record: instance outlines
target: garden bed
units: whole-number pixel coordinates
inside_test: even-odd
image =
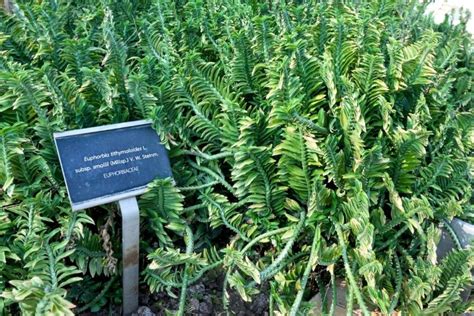
[[[148,1],[16,1],[8,14],[0,10],[0,314],[45,315],[121,311],[121,225],[116,205],[108,204],[73,213],[53,140],[56,132],[148,119],[167,150],[174,177],[154,180],[138,199],[141,216],[139,258],[142,305],[157,313],[219,313],[227,309],[242,314],[277,313],[294,316],[311,311],[311,297],[344,279],[347,286],[347,310],[369,315],[373,311],[415,315],[460,314],[474,307],[464,290],[471,286],[474,249],[465,246],[452,221],[456,218],[473,224],[472,188],[474,176],[473,39],[466,29],[467,15],[449,15],[439,24],[426,14],[427,3],[400,0],[353,2],[152,0]],[[455,248],[438,258],[438,242],[448,232]]]

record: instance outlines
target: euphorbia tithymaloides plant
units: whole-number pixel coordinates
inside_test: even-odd
[[[143,217],[142,248],[150,260],[143,277],[153,291],[165,290],[180,298],[179,313],[186,311],[186,288],[212,268],[225,271],[223,305],[227,308],[230,288],[249,301],[260,289],[268,289],[270,313],[293,314],[307,311],[309,298],[339,277],[347,279],[349,312],[356,303],[365,315],[372,309],[388,314],[395,310],[414,315],[423,314],[460,313],[470,306],[460,300],[460,291],[471,282],[472,251],[457,249],[440,262],[435,255],[441,228],[455,216],[471,220],[473,125],[472,94],[472,38],[465,32],[465,21],[454,27],[449,17],[440,25],[434,24],[419,1],[383,0],[352,4],[317,3],[313,1],[212,1],[194,0],[104,1],[18,1],[11,16],[0,16],[0,176],[2,198],[0,216],[0,311],[13,312],[19,307],[24,313],[69,312],[73,300],[82,310],[103,308],[108,300],[115,300],[113,286],[118,248],[113,207],[103,207],[87,213],[71,213],[51,138],[54,131],[146,118],[154,120],[155,127],[170,150],[175,179],[155,182],[140,200]],[[80,270],[84,281],[77,282]]]

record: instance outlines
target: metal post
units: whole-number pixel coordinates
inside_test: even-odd
[[[118,201],[122,217],[122,244],[123,266],[123,315],[127,316],[137,311],[138,307],[139,279],[139,211],[137,201],[135,197],[132,197]]]
[[[2,2],[1,0],[0,6],[3,6],[5,11],[8,13],[11,13],[13,5],[13,2],[10,0],[3,0]]]

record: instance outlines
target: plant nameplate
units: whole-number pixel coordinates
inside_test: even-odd
[[[138,121],[70,131],[55,133],[54,137],[66,185],[73,210],[79,210],[124,199],[141,194],[145,191],[147,184],[156,178],[166,178],[172,176],[170,165],[165,147],[161,144],[158,134],[151,128],[151,121]]]
[[[111,202],[118,201],[120,211],[122,215],[122,246],[123,268],[123,315],[130,315],[138,309],[139,263],[139,210],[135,196],[145,192],[147,185],[156,178],[165,178],[173,176],[165,147],[160,142],[159,135],[152,129],[150,121],[138,121],[84,129],[55,133],[54,137],[66,185],[73,210],[79,210]]]

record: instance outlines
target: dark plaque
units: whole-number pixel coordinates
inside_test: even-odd
[[[159,135],[152,129],[150,121],[136,121],[131,122],[64,132],[54,134],[57,149],[70,200],[74,211],[123,199],[143,193],[148,183],[157,178],[165,178],[173,176],[165,147],[160,142]]]

